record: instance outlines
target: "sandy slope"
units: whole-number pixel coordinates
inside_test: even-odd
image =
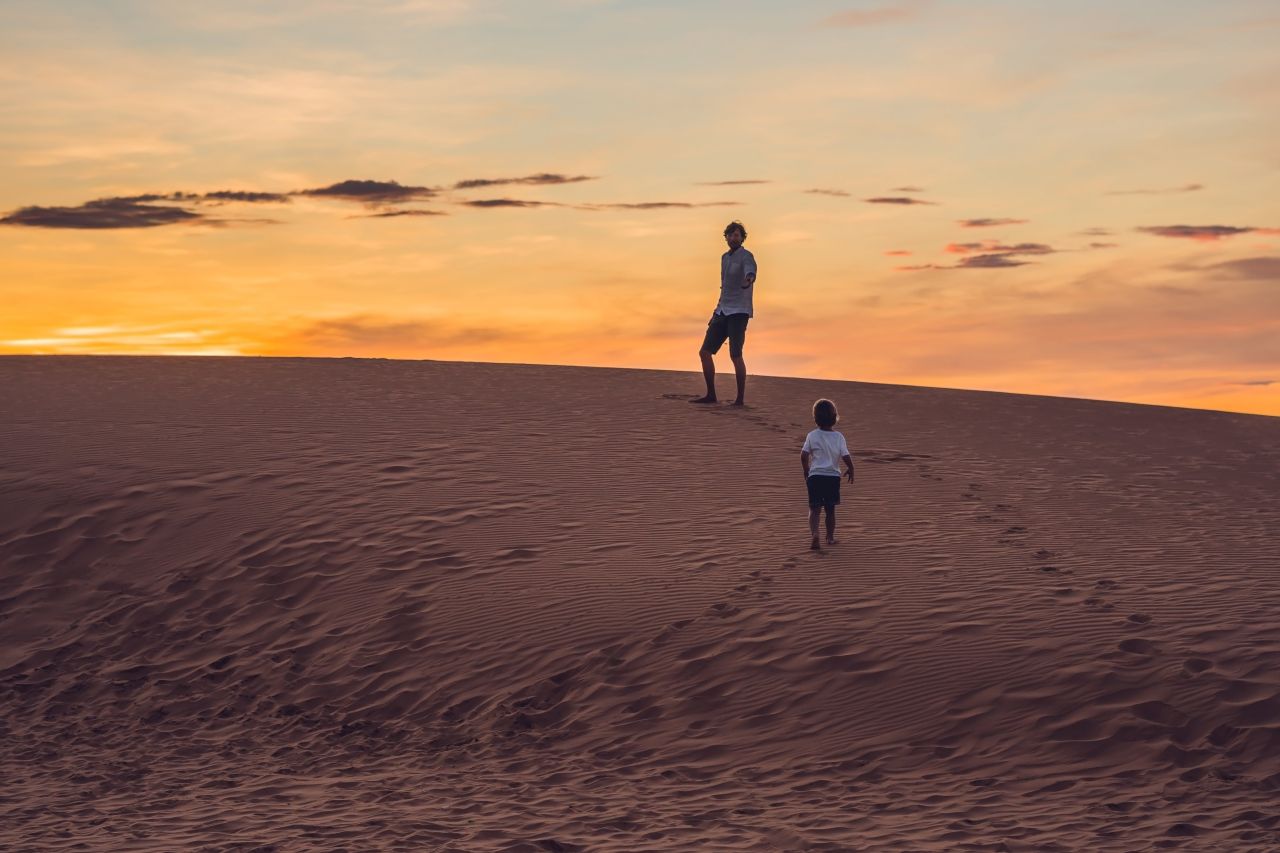
[[[755,379],[748,411],[688,406],[697,377],[669,372],[358,360],[58,358],[0,358],[0,849],[45,850],[1276,850],[1280,835],[1280,419],[1070,400],[850,383]],[[816,395],[837,399],[861,479],[842,507],[842,545],[819,555],[809,553],[798,451]]]

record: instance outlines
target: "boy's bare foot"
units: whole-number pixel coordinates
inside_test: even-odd
[[[833,545],[838,544],[838,540],[832,537],[828,537],[825,542],[829,545]]]
[[[745,407],[745,402],[741,399],[736,399],[732,404],[733,406],[738,407]]]
[[[819,551],[821,550],[819,539],[815,537],[811,540],[810,550]]]
[[[690,400],[689,402],[695,404],[713,404],[717,402],[717,398],[713,395],[707,395],[702,397]]]

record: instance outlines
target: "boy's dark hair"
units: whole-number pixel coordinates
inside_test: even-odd
[[[741,222],[735,219],[724,228],[724,236],[728,236],[731,231],[736,230],[741,233],[743,240],[745,240],[747,236],[747,231]]]
[[[821,428],[831,428],[838,422],[839,418],[838,412],[834,402],[828,399],[824,398],[816,401],[813,407],[813,416],[816,424]]]

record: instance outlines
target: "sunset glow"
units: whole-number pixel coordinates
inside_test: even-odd
[[[190,4],[113,0],[91,3],[8,2],[0,11],[0,140],[5,154],[0,194],[0,353],[355,356],[698,369],[696,350],[717,294],[723,225],[742,219],[760,270],[746,358],[751,372],[1121,400],[1280,415],[1280,13],[1264,0],[1132,2],[698,2],[397,0]]]

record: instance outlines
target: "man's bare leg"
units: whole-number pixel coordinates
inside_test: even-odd
[[[829,545],[836,544],[835,533],[835,507],[831,506],[826,509],[826,524],[827,542]],[[814,533],[816,539],[816,526]]]
[[[716,403],[717,399],[714,386],[715,368],[712,354],[705,350],[700,350],[699,353],[701,360],[707,391],[706,396],[689,401],[692,403]]]
[[[738,406],[744,406],[744,401],[746,378],[746,366],[743,357],[740,355],[732,358],[734,364],[737,384],[737,396],[733,405]]]
[[[809,519],[809,524],[812,537],[810,548],[812,550],[821,550],[818,533],[818,523],[821,512],[821,508],[810,508]]]

